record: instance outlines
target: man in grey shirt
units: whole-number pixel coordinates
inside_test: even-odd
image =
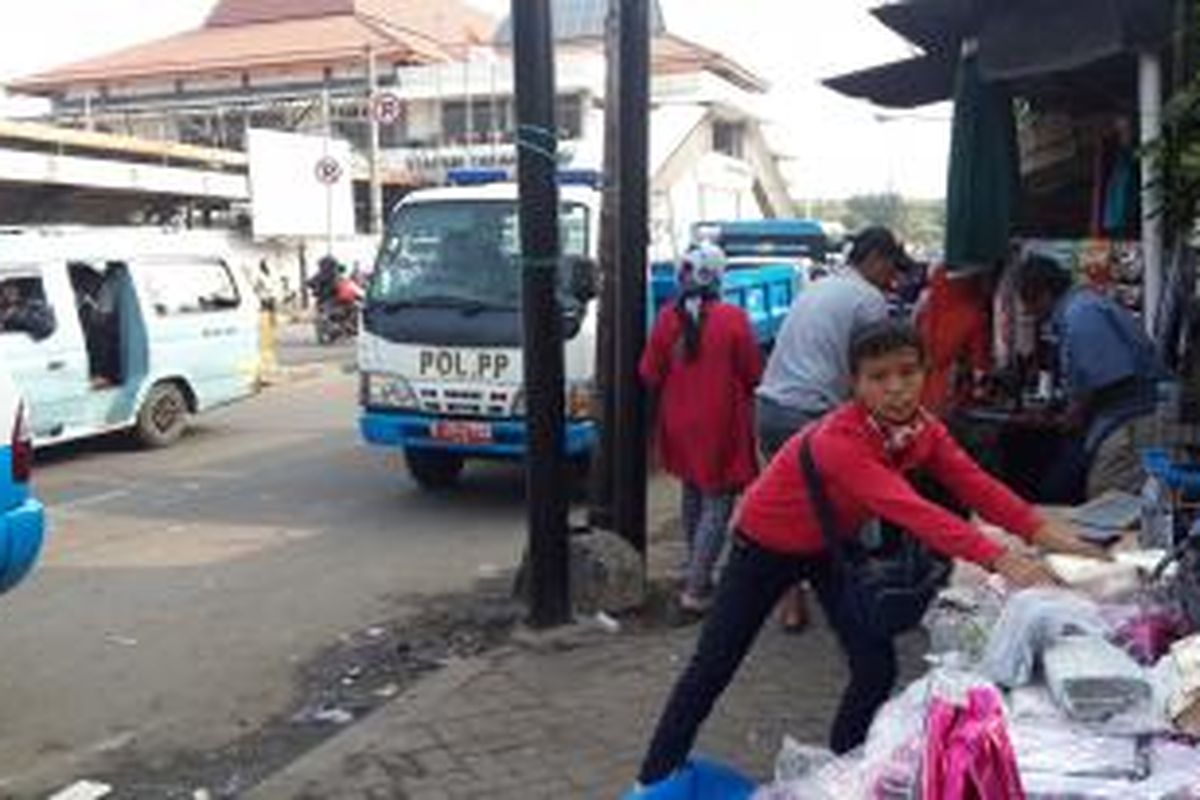
[[[850,395],[849,349],[854,333],[865,325],[885,319],[890,314],[886,294],[913,264],[893,234],[886,228],[872,226],[855,237],[849,257],[850,269],[844,274],[824,279],[803,291],[794,304],[777,339],[757,394],[757,412],[760,447],[769,459],[792,435],[845,401]]]

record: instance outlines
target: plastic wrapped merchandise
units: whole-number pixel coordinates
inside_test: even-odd
[[[999,693],[994,686],[983,686],[970,689],[965,706],[940,697],[934,697],[929,709],[921,769],[921,788],[919,796],[924,800],[965,800],[969,798],[1003,798],[1007,800],[1022,800],[1025,796]]]
[[[1085,721],[1101,721],[1128,711],[1140,704],[1149,704],[1153,697],[1152,687],[1145,672],[1127,653],[1098,636],[1079,635],[1063,637],[1047,648],[1042,657],[1047,684],[1054,699],[1072,718]]]
[[[1005,687],[1022,686],[1029,682],[1036,660],[1043,650],[1061,636],[1074,633],[1105,635],[1109,631],[1096,603],[1067,590],[1037,588],[1018,592],[1010,598],[992,631],[979,670],[989,679]]]
[[[1047,566],[1069,587],[1101,602],[1126,597],[1138,591],[1142,584],[1137,565],[1126,561],[1102,561],[1078,556],[1051,554],[1046,557]]]
[[[795,779],[775,782],[770,785],[759,788],[751,800],[872,800],[866,787],[861,753],[854,753],[837,758],[805,776]]]
[[[1200,800],[1200,749],[1165,740],[1152,741],[1148,755],[1150,773],[1142,780],[1133,781],[1117,778],[1093,778],[1065,776],[1048,773],[1021,773],[1028,800]]]
[[[1170,549],[1174,546],[1174,516],[1173,503],[1169,488],[1164,480],[1152,474],[1144,484],[1141,493],[1141,523],[1139,533],[1139,543],[1142,547]]]
[[[1177,606],[1147,598],[1135,605],[1105,607],[1102,613],[1115,632],[1112,639],[1144,667],[1152,666],[1168,653],[1172,644],[1189,633],[1191,626],[1185,614]]]
[[[1000,616],[1003,606],[1003,597],[986,584],[977,586],[957,586],[943,590],[931,605],[922,623],[930,637],[930,653],[937,656],[957,653],[961,655],[969,665],[979,663],[987,646],[990,633]]]
[[[1028,779],[1035,775],[1116,780],[1144,780],[1144,767],[1139,757],[1138,737],[1098,735],[1060,715],[1021,718],[1014,713],[1011,719],[1011,735],[1022,777]]]
[[[776,782],[784,782],[795,781],[815,773],[836,760],[837,756],[827,748],[802,745],[790,736],[785,736],[780,750],[776,758],[774,776]]]

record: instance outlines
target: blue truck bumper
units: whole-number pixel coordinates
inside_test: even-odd
[[[28,499],[14,509],[0,514],[0,592],[6,592],[18,584],[30,571],[38,559],[43,543],[45,528],[44,508],[38,500]]]
[[[432,425],[445,418],[416,413],[367,411],[360,416],[360,430],[365,441],[374,446],[454,453],[469,458],[522,459],[527,451],[527,429],[524,421],[517,419],[491,420],[467,420],[471,422],[484,422],[490,427],[491,439],[490,443],[464,444],[445,442],[432,437]],[[567,457],[580,457],[590,453],[596,441],[596,426],[593,421],[568,422],[565,433],[565,448]]]

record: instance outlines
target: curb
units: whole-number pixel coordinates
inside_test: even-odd
[[[428,712],[433,710],[490,667],[492,659],[487,656],[449,661],[445,667],[415,684],[412,688],[296,760],[242,796],[246,800],[269,800],[320,796],[320,781],[341,774],[342,766],[356,755],[376,749],[381,745],[396,745],[405,728],[418,722]]]

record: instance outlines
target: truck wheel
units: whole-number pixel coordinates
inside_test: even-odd
[[[464,468],[463,457],[452,454],[436,452],[409,450],[404,453],[409,471],[414,480],[425,490],[443,490],[451,487],[456,483]]]
[[[181,389],[175,383],[160,383],[151,388],[138,415],[135,431],[136,438],[146,448],[163,448],[171,445],[179,440],[185,431],[188,423],[189,411],[187,401]]]

